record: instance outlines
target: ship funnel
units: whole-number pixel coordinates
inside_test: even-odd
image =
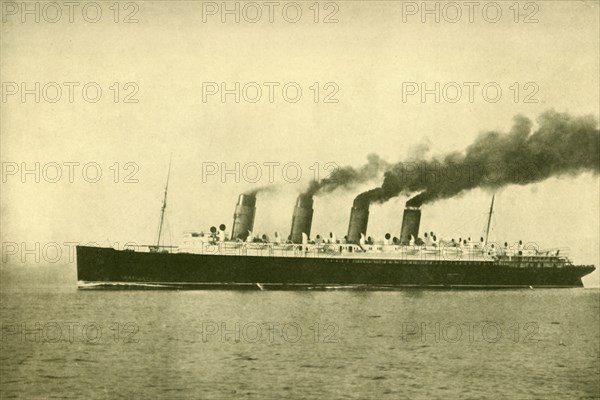
[[[369,203],[357,203],[355,202],[351,210],[350,220],[349,225],[347,237],[347,243],[359,243],[361,239],[361,235],[366,236],[367,227],[368,223],[369,211]]]
[[[232,231],[232,240],[240,239],[245,241],[253,229],[256,207],[256,196],[249,194],[240,194],[235,210]]]
[[[311,195],[300,194],[297,199],[294,209],[290,236],[292,243],[303,244],[303,232],[308,238],[310,236],[313,214],[313,199]]]
[[[417,207],[406,207],[404,211],[400,237],[400,243],[404,245],[408,245],[411,240],[412,235],[415,239],[419,237],[418,236],[419,229],[421,216],[421,210]]]

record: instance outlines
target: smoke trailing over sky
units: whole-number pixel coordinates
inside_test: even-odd
[[[547,111],[538,117],[538,129],[532,133],[532,122],[524,116],[519,115],[515,117],[513,126],[509,133],[501,133],[493,131],[480,134],[475,141],[462,152],[453,152],[439,157],[407,163],[399,163],[392,166],[385,172],[383,183],[380,187],[365,192],[356,197],[354,204],[365,206],[374,202],[381,203],[400,195],[408,196],[419,193],[408,200],[407,205],[416,207],[442,199],[450,198],[472,189],[479,188],[495,189],[512,184],[524,185],[559,176],[575,176],[584,172],[598,173],[600,169],[600,133],[596,119],[591,116],[574,117],[566,113]]]
[[[350,166],[338,167],[326,178],[318,181],[312,180],[303,195],[312,197],[316,195],[329,193],[340,188],[345,189],[349,189],[358,184],[363,183],[376,178],[389,168],[391,165],[376,154],[369,154],[367,157],[367,163],[360,167],[356,168]]]

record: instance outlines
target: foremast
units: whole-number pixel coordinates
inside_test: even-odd
[[[171,166],[172,154],[171,154],[169,162],[168,173],[165,188],[163,201],[161,209],[161,213],[156,242],[156,249],[158,250],[161,242],[162,230],[164,223],[165,212],[167,205],[167,197]]]
[[[494,202],[495,194],[494,194],[491,201],[490,211],[489,212],[486,230],[485,242],[486,246],[488,242],[489,233],[493,211]]]

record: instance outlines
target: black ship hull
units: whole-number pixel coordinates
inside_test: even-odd
[[[559,268],[521,268],[496,264],[492,261],[442,261],[321,258],[269,257],[138,252],[106,248],[77,246],[77,274],[80,288],[143,289],[269,289],[287,290],[345,288],[350,289],[383,290],[405,287],[458,288],[483,288],[582,287],[581,278],[594,270],[594,266],[567,266]]]

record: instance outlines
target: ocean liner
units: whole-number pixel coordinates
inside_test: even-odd
[[[161,237],[165,213],[168,183],[167,179],[156,244],[123,249],[82,246],[76,247],[78,287],[84,289],[234,289],[269,290],[335,289],[390,290],[407,287],[479,289],[561,287],[582,287],[581,278],[595,270],[593,265],[574,265],[560,249],[542,250],[532,243],[492,243],[488,241],[494,198],[491,203],[485,236],[476,241],[468,238],[441,240],[432,231],[419,236],[421,208],[409,206],[405,208],[398,238],[388,234],[380,241],[367,236],[369,206],[357,201],[352,208],[347,235],[339,239],[331,232],[328,237],[310,236],[313,214],[313,198],[301,193],[294,207],[290,235],[284,239],[277,232],[271,240],[267,235],[253,236],[253,229],[256,210],[256,194],[241,194],[236,205],[231,233],[223,224],[208,231],[186,232],[180,246],[161,246]]]

